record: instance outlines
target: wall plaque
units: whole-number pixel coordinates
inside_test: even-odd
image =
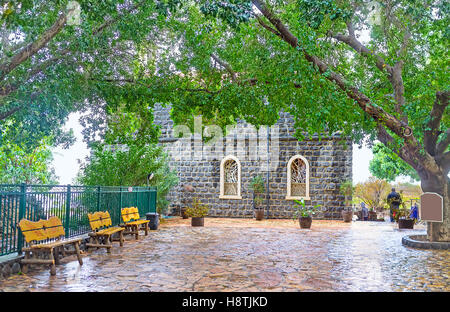
[[[419,210],[419,215],[421,220],[425,221],[436,222],[443,222],[443,197],[436,193],[427,192],[421,195],[421,202]]]

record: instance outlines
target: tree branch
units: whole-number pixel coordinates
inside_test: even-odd
[[[226,70],[231,76],[232,81],[235,82],[236,82],[236,74],[228,63],[222,60],[218,57],[212,53],[211,56],[216,62],[226,69]]]
[[[259,10],[272,24],[280,32],[282,39],[294,48],[302,51],[305,59],[317,67],[320,73],[326,73],[325,78],[336,84],[340,89],[346,93],[348,97],[355,100],[359,107],[379,124],[385,126],[403,140],[405,144],[399,154],[405,161],[409,160],[418,160],[420,164],[414,162],[413,168],[421,167],[426,168],[426,172],[438,173],[439,169],[435,160],[428,152],[423,155],[420,152],[420,147],[419,143],[406,123],[385,111],[380,107],[371,104],[371,100],[364,94],[359,91],[357,87],[351,85],[339,74],[332,71],[325,62],[316,56],[310,54],[298,44],[298,40],[278,18],[273,13],[266,5],[259,0],[252,0],[252,2]]]
[[[444,153],[446,149],[450,144],[450,128],[448,128],[442,140],[437,144],[436,149],[436,154],[439,154],[437,155]]]
[[[7,118],[15,113],[21,109],[22,109],[22,106],[18,106],[4,113],[1,113],[0,116],[0,120],[3,120]]]
[[[335,34],[331,31],[327,33],[333,38],[348,45],[361,55],[365,57],[372,56],[375,58],[375,65],[382,72],[387,71],[387,76],[393,88],[395,101],[396,101],[395,110],[401,118],[404,123],[408,124],[407,115],[402,112],[401,107],[405,104],[404,91],[404,86],[402,76],[403,61],[399,61],[393,66],[388,65],[382,57],[369,49],[359,41],[357,40],[352,23],[349,21],[346,22],[349,35]],[[410,36],[409,32],[406,31],[402,47],[398,53],[398,55],[403,54]]]
[[[355,50],[356,52],[365,57],[372,56],[375,58],[375,64],[377,68],[381,71],[386,71],[390,76],[392,73],[392,66],[388,65],[383,58],[369,49],[364,45],[356,39],[353,29],[353,25],[348,27],[353,30],[351,30],[351,35],[336,34],[331,31],[328,32],[328,35],[337,40],[346,44]]]
[[[392,131],[400,137],[404,139],[414,146],[419,146],[413,135],[409,133],[405,134],[405,130],[411,131],[405,124],[394,116],[388,113],[381,108],[371,104],[371,100],[364,94],[359,91],[357,87],[349,85],[347,81],[341,75],[330,70],[329,66],[319,58],[306,52],[305,50],[300,47],[306,59],[318,68],[320,73],[327,73],[326,78],[339,86],[350,98],[354,99],[361,109],[377,121],[383,123]],[[281,37],[294,48],[298,48],[298,40],[268,8],[258,0],[251,0],[261,12],[277,29],[281,33]]]
[[[437,142],[438,138],[441,133],[439,130],[440,124],[445,110],[449,103],[450,91],[446,91],[442,92],[438,91],[436,94],[436,98],[434,104],[430,113],[430,119],[427,125],[427,130],[424,131],[424,142],[425,148],[427,152],[434,156],[439,152],[437,151],[443,152],[446,148],[445,144],[449,141],[448,129],[446,138],[440,143],[439,149],[437,147]]]
[[[28,45],[24,48],[20,50],[17,54],[13,56],[9,62],[4,63],[0,65],[0,81],[4,79],[11,71],[24,62],[37,52],[42,48],[62,30],[66,22],[67,18],[67,14],[61,14],[55,23],[48,29],[36,40]],[[70,13],[71,11],[67,12]]]
[[[264,28],[269,31],[278,36],[281,38],[282,38],[281,34],[276,30],[271,27],[264,22],[260,17],[256,15],[256,19],[257,19],[259,24]]]

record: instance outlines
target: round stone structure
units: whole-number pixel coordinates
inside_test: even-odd
[[[427,240],[427,235],[407,235],[409,236],[404,236],[402,239],[402,244],[409,247],[424,249],[448,250],[450,250],[450,242],[431,242]]]

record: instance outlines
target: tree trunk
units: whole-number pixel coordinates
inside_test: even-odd
[[[433,222],[427,222],[427,236],[429,241],[441,241],[450,242],[450,197],[449,199],[450,192],[450,179],[443,174],[441,175],[435,175],[427,174],[427,178],[421,177],[421,185],[423,192],[432,192],[437,193],[443,197],[443,223]],[[421,209],[426,209],[426,207],[421,207]]]

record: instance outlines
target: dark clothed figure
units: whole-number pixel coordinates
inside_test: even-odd
[[[410,218],[417,220],[418,218],[418,209],[417,204],[415,204],[411,207]]]
[[[395,191],[395,188],[392,188],[392,190],[387,197],[387,201],[390,206],[390,221],[393,222],[394,222],[393,212],[395,209],[399,209],[399,207],[401,203],[401,199],[400,194]]]
[[[363,221],[367,221],[368,220],[369,212],[366,206],[365,207],[365,203],[362,202],[361,205],[361,211],[362,219]]]

